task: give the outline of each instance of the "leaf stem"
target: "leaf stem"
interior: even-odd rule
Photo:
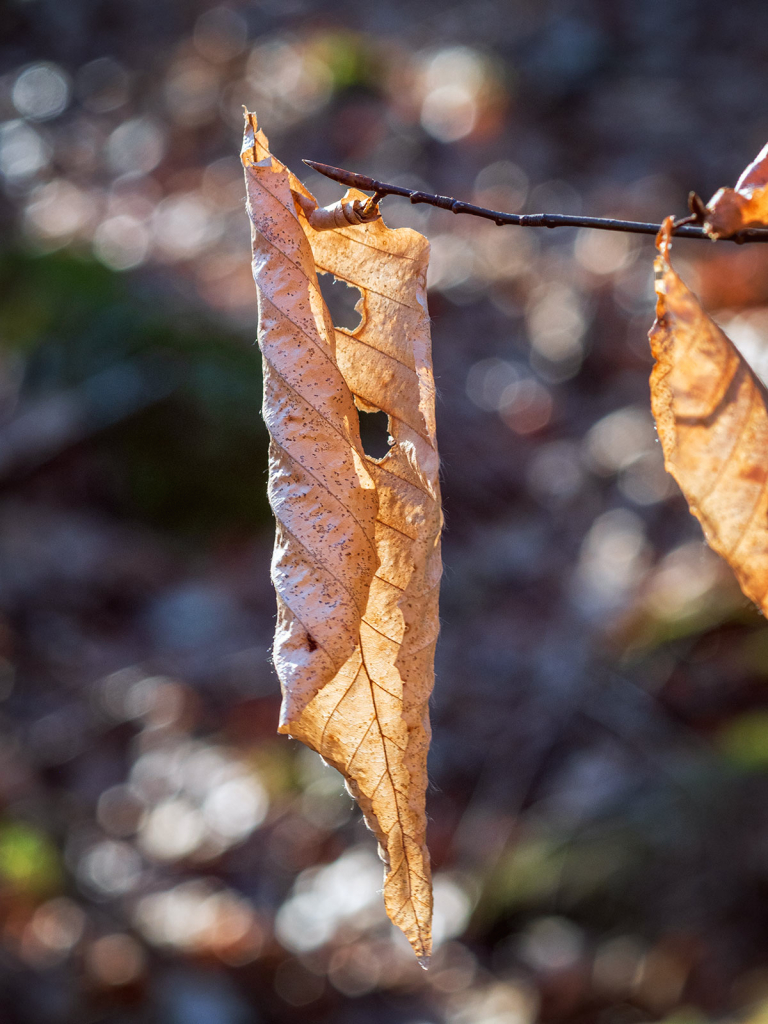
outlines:
[[[451,198],[382,182],[365,175],[311,160],[303,160],[305,164],[322,174],[346,186],[376,193],[378,198],[391,195],[407,198],[412,204],[426,204],[450,211],[456,214],[468,214],[490,220],[501,226],[506,225],[553,228],[560,227],[581,227],[649,235],[656,235],[660,229],[661,224],[596,217],[557,214],[515,214],[492,210]],[[740,244],[751,242],[768,242],[768,228],[745,229],[726,239]],[[672,234],[677,237],[711,240],[701,225],[681,222],[674,227]]]

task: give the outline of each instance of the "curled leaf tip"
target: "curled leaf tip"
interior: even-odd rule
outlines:
[[[729,238],[745,228],[766,226],[768,222],[768,143],[743,172],[734,188],[721,188],[712,197],[706,207],[705,230],[712,239]]]

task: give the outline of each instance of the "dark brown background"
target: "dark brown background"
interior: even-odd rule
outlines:
[[[256,110],[277,154],[298,172],[303,156],[501,208],[657,219],[684,211],[686,195],[731,184],[768,137],[765,99],[768,8],[755,2],[572,2],[360,3],[283,0],[228,4],[18,0],[0,14],[0,166],[4,235],[0,265],[0,1014],[8,1024],[311,1022],[413,1024],[526,1024],[531,1021],[757,1020],[768,994],[768,632],[702,539],[675,486],[664,476],[648,410],[648,329],[653,319],[651,240],[496,227],[387,199],[387,223],[420,228],[434,244],[430,294],[447,528],[429,808],[441,943],[431,972],[422,974],[382,919],[373,842],[330,769],[274,733],[279,699],[268,659],[274,602],[267,576],[271,543],[253,284],[238,159],[242,103]],[[680,270],[759,367],[768,314],[768,251],[681,241],[674,248]],[[355,321],[339,284],[327,289],[337,323]],[[340,190],[308,173],[305,180],[328,203]]]

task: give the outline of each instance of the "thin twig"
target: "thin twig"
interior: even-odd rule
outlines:
[[[303,160],[305,164],[322,174],[346,186],[377,193],[380,198],[389,195],[405,197],[413,204],[427,204],[459,214],[468,214],[490,220],[499,225],[512,225],[530,227],[582,227],[639,234],[656,235],[660,229],[661,224],[594,217],[556,214],[515,214],[492,210],[451,198],[381,182],[368,176],[310,160]],[[768,242],[768,229],[762,228],[745,229],[726,240],[741,244],[748,242]],[[678,223],[673,230],[674,236],[710,240],[701,225],[690,223],[687,217],[685,223]]]

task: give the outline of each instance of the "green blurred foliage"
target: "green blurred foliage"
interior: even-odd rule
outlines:
[[[753,710],[730,719],[719,732],[719,745],[726,758],[742,769],[765,771],[768,767],[768,710]]]
[[[357,86],[373,88],[379,84],[382,74],[382,69],[375,49],[371,44],[371,39],[360,33],[345,31],[336,31],[319,34],[313,42],[313,48],[319,57],[327,64],[332,77],[334,90],[339,91]]]
[[[0,343],[7,358],[23,361],[22,395],[34,397],[81,385],[103,371],[124,364],[143,367],[161,396],[148,395],[144,407],[97,432],[87,440],[103,470],[106,501],[128,517],[199,540],[266,527],[270,521],[265,489],[267,436],[259,412],[261,401],[261,367],[257,347],[241,335],[207,319],[201,310],[180,310],[178,300],[155,287],[154,293],[141,292],[142,281],[112,272],[94,261],[69,254],[31,255],[15,252],[0,258],[0,290],[6,298],[0,306]]]
[[[15,889],[39,895],[54,891],[60,886],[62,876],[56,848],[44,833],[27,823],[8,821],[0,823],[0,882]]]

